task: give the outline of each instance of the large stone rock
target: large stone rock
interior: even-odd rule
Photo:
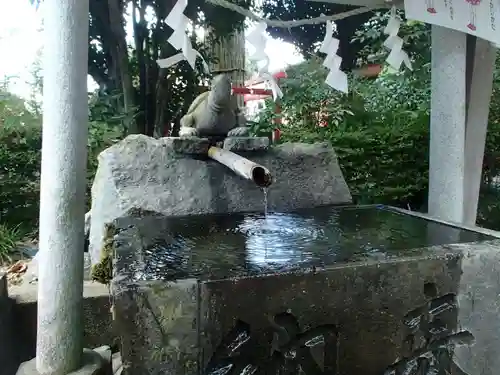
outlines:
[[[212,160],[203,160],[196,152],[207,147],[207,141],[202,139],[199,147],[193,144],[194,140],[184,141],[166,138],[156,139],[141,135],[133,135],[102,152],[99,157],[99,164],[92,190],[91,224],[89,249],[93,265],[101,260],[106,225],[132,208],[154,211],[169,216],[217,213],[264,211],[264,194],[255,184],[240,177],[226,167]],[[301,208],[333,204],[343,204],[351,202],[351,196],[338,164],[334,150],[328,143],[315,144],[284,144],[262,151],[244,154],[251,160],[268,168],[273,175],[274,183],[267,191],[267,206],[270,211],[289,211]],[[242,143],[240,139],[237,143],[240,150]]]
[[[279,215],[259,221],[250,215],[207,215],[196,218],[167,218],[157,214],[135,212],[114,222],[112,228],[114,263],[113,296],[117,328],[121,334],[123,373],[127,375],[191,375],[227,373],[272,374],[285,373],[296,374],[299,366],[305,374],[337,374],[390,375],[407,373],[422,358],[428,358],[432,368],[425,373],[464,375],[459,368],[466,361],[479,363],[484,358],[495,359],[498,340],[497,322],[484,321],[481,317],[495,318],[500,312],[494,294],[499,292],[497,266],[484,264],[490,260],[498,261],[500,242],[493,237],[374,207],[368,208],[317,209],[304,211],[304,220]],[[290,239],[294,232],[287,221],[296,220],[295,231],[307,240],[291,246]],[[481,309],[473,310],[474,295],[493,298],[479,302]],[[334,243],[334,250],[325,254],[325,242]],[[474,336],[480,339],[481,347],[470,346]],[[271,241],[274,233],[281,233],[282,242]],[[462,355],[458,363],[453,356],[453,349]],[[475,251],[479,254],[474,265],[470,258]],[[468,307],[462,312],[458,303],[466,302]],[[496,366],[484,374],[495,375]],[[485,255],[490,256],[481,262],[478,258]]]

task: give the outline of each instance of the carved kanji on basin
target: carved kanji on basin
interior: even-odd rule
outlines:
[[[427,303],[409,312],[404,318],[403,323],[406,336],[404,342],[404,346],[406,350],[406,355],[387,369],[383,375],[467,375],[453,360],[453,351],[455,346],[473,343],[474,337],[468,330],[457,330],[458,312],[457,298],[455,294],[449,293],[438,297],[436,288],[434,284],[426,284],[425,293],[429,299]]]
[[[335,374],[337,361],[336,354],[337,339],[338,335],[336,326],[330,324],[320,325],[301,331],[297,320],[291,313],[285,312],[276,315],[270,319],[269,329],[273,334],[273,339],[266,350],[269,355],[260,355],[264,352],[260,347],[257,351],[257,344],[254,340],[251,326],[239,319],[233,328],[224,338],[210,360],[203,375],[267,374],[272,375],[298,374],[300,369],[305,375]],[[334,356],[324,356],[324,360],[321,366],[314,357],[310,349],[323,344],[323,353],[328,352]]]

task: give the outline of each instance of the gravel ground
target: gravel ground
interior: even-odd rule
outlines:
[[[11,265],[0,266],[0,273],[6,273],[8,279],[9,285],[19,285],[25,283],[37,283],[38,279],[38,260],[36,254],[33,258],[24,256],[17,260]],[[90,257],[89,253],[84,253],[84,280],[90,280],[89,273],[90,275]]]

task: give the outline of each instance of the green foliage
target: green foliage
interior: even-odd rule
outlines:
[[[347,121],[346,128],[337,130],[329,128],[329,138],[334,146],[338,155],[340,164],[355,199],[358,203],[382,203],[408,207],[419,208],[423,203],[421,197],[426,193],[428,178],[428,146],[429,142],[428,123],[428,118],[425,113],[401,113],[394,117],[384,116],[384,120],[375,118],[366,125],[355,130],[357,123],[355,115]]]
[[[312,59],[287,70],[288,78],[283,80],[281,87],[284,93],[281,103],[283,113],[282,140],[287,141],[311,143],[328,140],[335,148],[345,177],[357,203],[383,203],[418,209],[425,205],[428,181],[429,119],[430,97],[430,77],[429,64],[420,64],[414,72],[393,73],[385,70],[377,80],[350,77],[350,95],[345,95],[331,89],[324,83],[326,72],[319,61]],[[498,104],[495,98],[492,104],[491,123],[487,139],[486,154],[500,152],[499,110]],[[271,130],[274,113],[273,105],[270,101],[253,127],[253,133],[262,134]]]
[[[0,220],[14,225],[32,223],[38,219],[39,176],[40,168],[41,128],[37,120],[25,107],[21,99],[10,94],[3,94],[0,100]]]
[[[413,72],[403,71],[395,73],[389,69],[385,68],[375,82],[364,79],[353,79],[351,88],[355,93],[363,99],[364,109],[371,113],[376,113],[383,118],[386,114],[390,114],[396,112],[429,112],[430,108],[430,63],[416,66]]]
[[[376,12],[370,20],[362,25],[355,33],[355,37],[351,39],[353,43],[360,43],[363,47],[358,54],[358,65],[362,65],[370,63],[380,64],[384,62],[387,55],[387,49],[383,48],[383,43],[387,36],[383,32],[389,20],[390,11]],[[420,61],[426,62],[430,61],[430,25],[425,23],[405,19],[404,12],[400,10],[398,14],[402,21],[398,34],[404,41],[404,50],[409,53],[412,60],[419,62]]]
[[[21,230],[20,226],[13,226],[6,224],[0,223],[0,265],[12,262],[12,255],[14,254],[17,247],[25,237],[25,233]]]
[[[285,94],[280,103],[286,115],[286,134],[300,135],[306,141],[313,141],[319,136],[316,132],[321,121],[337,126],[346,116],[353,115],[352,108],[356,106],[349,97],[331,89],[324,83],[327,73],[320,59],[312,58],[306,62],[290,67],[287,71],[288,78],[283,80],[280,84],[282,90]],[[260,115],[259,122],[252,128],[257,132],[268,132],[273,129],[272,122],[275,117],[274,106],[271,101],[267,101],[265,110]]]
[[[106,1],[89,0],[89,73],[103,91],[111,92],[122,91],[123,95],[114,104],[116,112],[120,112],[120,107],[125,107],[132,117],[123,118],[123,123],[129,133],[141,133],[149,135],[163,135],[176,130],[181,116],[199,93],[199,87],[206,83],[207,76],[199,59],[194,71],[185,60],[167,69],[159,69],[156,60],[173,56],[179,52],[167,42],[173,31],[166,23],[166,18],[176,2],[141,0],[132,2],[125,0]],[[194,31],[190,31],[192,45],[204,58],[208,63],[214,60],[209,47],[211,42],[244,27],[244,17],[231,10],[218,6],[214,6],[203,0],[195,0],[189,2],[184,14],[193,21],[193,30],[204,28],[207,34],[202,42]],[[235,3],[247,9],[253,4],[253,0],[236,0]],[[125,19],[131,16],[131,33],[123,26]],[[127,8],[132,8],[131,14],[127,14]],[[131,39],[134,43],[127,46]]]
[[[487,140],[486,149],[491,151],[495,146],[500,144],[500,52],[497,56],[496,63],[497,68],[494,72],[493,92],[491,97],[489,119],[488,132],[489,132]]]
[[[39,211],[39,184],[41,161],[41,118],[35,116],[25,108],[23,100],[11,94],[0,95],[0,222],[16,226],[20,225],[23,230],[31,231],[37,227]],[[91,101],[90,110],[92,116],[89,125],[88,156],[87,202],[90,202],[90,189],[97,166],[97,157],[99,153],[122,137],[123,131],[118,118],[111,118],[109,122],[96,121],[102,115],[107,102]]]

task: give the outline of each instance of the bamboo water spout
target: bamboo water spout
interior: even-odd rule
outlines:
[[[210,147],[208,151],[208,156],[226,166],[237,174],[246,179],[251,180],[259,187],[266,188],[272,184],[272,176],[267,168],[253,162],[234,153],[217,147]]]

